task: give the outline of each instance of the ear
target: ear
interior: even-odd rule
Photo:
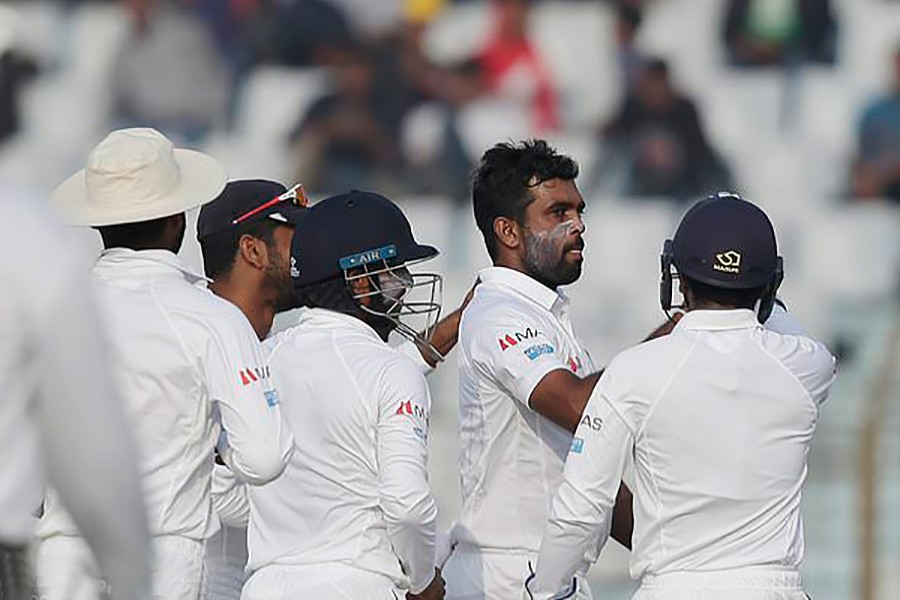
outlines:
[[[493,229],[495,237],[500,245],[512,249],[518,248],[521,244],[522,240],[522,232],[518,223],[513,219],[503,216],[495,218],[493,225]]]
[[[684,277],[679,277],[679,290],[683,298],[684,306],[686,310],[690,309],[692,297],[692,293],[689,284]]]
[[[253,236],[245,234],[241,236],[238,242],[238,251],[243,261],[258,270],[263,270],[267,268],[269,263],[268,250],[267,244],[262,240]]]

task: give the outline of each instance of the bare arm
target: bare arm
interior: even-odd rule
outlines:
[[[533,391],[528,403],[532,409],[561,427],[574,433],[582,419],[582,415],[602,371],[581,378],[565,369],[557,369],[547,374]],[[630,550],[633,528],[633,517],[632,494],[628,487],[622,482],[618,491],[613,512],[611,537]]]
[[[445,357],[455,346],[458,340],[460,319],[464,310],[471,300],[480,281],[476,279],[476,281],[465,297],[460,306],[438,322],[435,327],[430,341],[433,348],[438,351],[441,357]],[[439,361],[428,347],[417,342],[417,346],[423,358],[430,367],[436,368]]]

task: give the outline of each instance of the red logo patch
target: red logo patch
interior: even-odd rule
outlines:
[[[504,351],[511,346],[515,346],[518,342],[510,335],[508,334],[503,338],[498,339],[500,346],[501,350]]]

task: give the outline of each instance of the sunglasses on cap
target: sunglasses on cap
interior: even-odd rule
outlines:
[[[244,213],[231,221],[231,225],[236,225],[272,207],[284,202],[287,202],[299,208],[306,208],[309,204],[309,200],[305,193],[302,184],[298,183],[280,195],[265,202],[259,206]]]

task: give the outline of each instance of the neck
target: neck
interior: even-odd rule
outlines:
[[[261,290],[253,286],[241,285],[236,285],[232,279],[226,277],[209,284],[210,290],[218,296],[229,301],[240,309],[246,317],[260,340],[264,340],[271,330],[276,310],[276,303],[274,298],[270,298]]]
[[[497,267],[502,267],[517,271],[533,279],[542,285],[553,291],[557,291],[557,286],[553,285],[551,282],[547,281],[538,275],[528,270],[523,262],[514,256],[515,257],[499,257],[492,263]]]

